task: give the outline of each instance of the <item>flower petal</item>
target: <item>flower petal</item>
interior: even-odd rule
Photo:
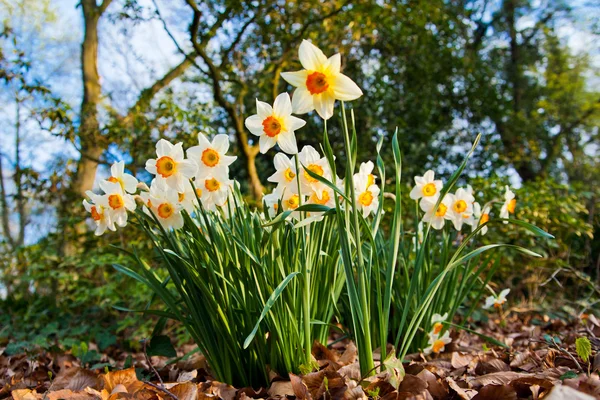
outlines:
[[[286,124],[288,128],[289,131],[294,131],[306,125],[305,121],[299,118],[292,116],[291,116],[287,118]]]
[[[292,96],[292,106],[294,114],[302,114],[307,113],[313,110],[314,108],[313,96],[310,93],[305,87],[298,87],[294,92]]]
[[[354,100],[358,98],[363,94],[360,88],[350,78],[343,74],[337,74],[333,79],[332,85],[334,93],[335,98],[344,101],[349,101]]]
[[[325,120],[329,119],[333,116],[333,112],[335,100],[335,97],[328,91],[313,96],[313,100],[315,109],[320,116]]]
[[[276,140],[266,135],[262,135],[259,140],[259,145],[260,151],[263,155],[264,154],[276,144]]]
[[[341,67],[341,57],[340,53],[337,53],[329,58],[328,60],[329,68],[329,72],[333,74],[339,74]]]
[[[327,58],[321,50],[310,42],[306,40],[303,40],[299,48],[299,59],[303,67],[308,70],[320,70],[327,61]]]
[[[288,167],[289,161],[288,157],[285,154],[281,153],[277,153],[274,157],[274,165],[277,171],[285,170]]]
[[[178,169],[181,174],[185,177],[189,179],[190,179],[196,174],[198,167],[196,163],[190,160],[183,160],[178,163]]]
[[[273,108],[268,103],[260,101],[256,98],[257,113],[259,117],[263,120],[273,114]]]
[[[288,116],[292,114],[292,106],[290,98],[288,93],[280,93],[276,98],[273,105],[274,114],[279,117],[283,117]]]
[[[278,135],[277,141],[281,149],[285,152],[289,154],[297,154],[298,151],[295,134],[291,132],[284,132]]]
[[[115,163],[111,166],[111,176],[116,177],[117,177],[121,176],[124,172],[124,161],[120,161]]]
[[[156,148],[157,154],[159,158],[166,155],[170,155],[173,145],[168,141],[164,139],[160,139],[156,144]]]
[[[217,134],[213,140],[212,145],[215,150],[220,153],[223,154],[227,152],[229,148],[229,139],[228,135],[224,134]]]
[[[308,75],[308,70],[301,70],[299,71],[289,72],[285,72],[281,73],[281,77],[290,84],[295,87],[306,87],[306,83]]]
[[[262,124],[263,120],[257,115],[253,115],[247,118],[246,117],[245,124],[246,128],[253,134],[259,136],[260,136],[265,133],[264,132],[264,128]]]

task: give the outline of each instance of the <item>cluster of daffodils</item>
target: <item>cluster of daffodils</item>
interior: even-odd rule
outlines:
[[[211,143],[203,134],[198,134],[199,144],[188,149],[186,158],[182,143],[173,144],[162,138],[156,145],[156,158],[147,160],[145,166],[146,170],[154,176],[150,186],[139,184],[136,178],[124,172],[124,161],[117,162],[111,168],[111,177],[98,181],[96,185],[104,192],[100,195],[88,190],[86,194],[89,199],[83,201],[84,208],[90,213],[96,226],[95,235],[102,235],[107,229],[115,231],[117,226],[123,227],[127,224],[128,212],[136,210],[136,199],[141,204],[145,213],[156,218],[164,229],[180,229],[184,223],[182,212],[184,210],[191,214],[200,203],[204,209],[214,211],[221,207],[226,214],[226,205],[232,191],[233,181],[229,179],[229,167],[237,157],[227,155],[229,140],[227,134],[216,135]]]
[[[473,188],[469,185],[465,188],[458,188],[455,193],[447,193],[436,208],[443,185],[442,180],[436,180],[433,170],[428,170],[424,175],[414,177],[415,185],[410,193],[410,198],[419,202],[419,206],[424,213],[423,222],[430,223],[433,228],[439,230],[443,228],[447,220],[452,222],[454,228],[460,232],[465,224],[474,229],[490,220],[491,203],[487,203],[483,207],[475,200]],[[516,203],[515,194],[506,185],[503,205],[500,212],[500,218],[507,219],[510,215],[515,213]],[[487,232],[488,226],[482,226],[480,233],[484,236]]]
[[[264,154],[277,144],[282,152],[275,155],[274,160],[275,172],[267,181],[277,184],[273,192],[264,196],[263,200],[271,217],[281,211],[290,211],[293,218],[300,219],[300,213],[293,211],[303,204],[316,204],[331,207],[335,206],[334,191],[309,173],[317,175],[331,182],[339,188],[343,188],[344,182],[333,174],[326,158],[311,146],[305,146],[299,152],[294,132],[302,127],[307,123],[293,114],[304,114],[314,109],[325,120],[330,118],[333,114],[335,100],[349,101],[356,99],[362,95],[361,91],[351,79],[340,73],[341,61],[340,53],[327,58],[316,46],[305,40],[300,46],[299,58],[304,69],[300,71],[282,73],[282,77],[296,88],[291,99],[288,93],[279,94],[272,105],[256,100],[257,114],[248,117],[245,122],[247,129],[253,134],[259,137],[259,150]],[[353,176],[353,181],[358,207],[364,217],[376,211],[379,205],[379,187],[375,184],[376,178],[373,174],[374,164],[369,162],[361,164],[359,172]],[[322,218],[321,213],[307,213],[305,224]]]
[[[432,329],[429,333],[428,347],[424,348],[424,354],[429,355],[433,353],[437,354],[444,351],[446,345],[451,343],[450,333],[446,330],[443,335],[440,336],[444,326],[443,324],[446,320],[448,318],[448,314],[441,315],[436,313],[432,317],[431,321]]]

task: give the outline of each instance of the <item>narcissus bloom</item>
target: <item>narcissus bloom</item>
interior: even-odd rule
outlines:
[[[268,216],[273,219],[276,216],[279,209],[279,201],[281,198],[281,194],[275,190],[272,193],[264,195],[262,200],[266,207]]]
[[[202,191],[201,196],[202,205],[207,209],[211,210],[215,210],[217,206],[223,206],[226,202],[231,189],[232,189],[233,182],[225,175],[220,175],[216,174],[207,177],[201,180],[196,181],[196,187]]]
[[[95,235],[98,236],[102,235],[107,229],[114,231],[116,230],[114,223],[110,218],[110,216],[105,207],[99,204],[104,202],[100,197],[104,197],[96,194],[90,191],[87,191],[86,194],[92,202],[91,203],[86,200],[83,200],[83,204],[86,211],[90,213],[93,220],[96,226]]]
[[[445,345],[449,344],[452,340],[451,341],[450,335],[448,331],[446,331],[443,336],[439,337],[436,335],[429,335],[428,347],[424,349],[424,354],[427,355],[431,354],[432,352],[437,354],[445,350]]]
[[[315,192],[319,198],[323,191],[328,186],[308,174],[307,170],[326,179],[331,180],[331,172],[326,158],[321,156],[312,146],[304,146],[298,156],[301,170],[304,169],[301,175],[301,189],[302,193],[308,193]]]
[[[432,328],[431,334],[434,335],[439,335],[439,334],[443,328],[443,322],[445,322],[448,316],[447,312],[443,315],[441,315],[436,313],[432,316],[431,320]]]
[[[455,230],[460,231],[464,222],[471,218],[473,213],[473,207],[474,197],[466,190],[460,187],[455,194],[448,194],[448,196],[451,200],[451,212],[450,214]]]
[[[211,142],[200,132],[198,136],[199,145],[191,147],[187,151],[187,157],[197,165],[197,173],[194,175],[197,181],[202,180],[210,175],[216,174],[221,176],[229,174],[229,166],[238,158],[235,156],[230,156],[226,155],[229,148],[229,137],[225,134],[219,134],[215,136]]]
[[[322,51],[307,40],[303,40],[299,49],[299,59],[304,69],[296,72],[285,72],[280,75],[289,83],[297,88],[294,92],[292,98],[293,113],[302,114],[315,110],[325,120],[329,119],[333,114],[335,100],[349,101],[357,99],[363,94],[360,88],[348,77],[340,72],[341,64],[341,57],[339,53],[327,58]]]
[[[136,192],[138,181],[135,177],[129,174],[124,172],[124,161],[120,161],[115,163],[111,166],[111,176],[107,180],[115,183],[119,183],[125,192],[132,194]]]
[[[372,173],[374,169],[374,165],[372,161],[367,161],[369,162],[364,162],[360,165],[358,174],[366,175],[368,177],[367,181],[366,185],[367,184],[366,188],[362,188],[360,189],[365,189],[374,184],[375,184],[376,180],[376,176]]]
[[[177,192],[167,187],[161,186],[162,184],[154,180],[150,192],[146,192],[142,194],[146,207],[144,207],[144,212],[149,215],[154,214],[164,229],[179,229],[183,227],[184,223],[183,217],[181,213],[181,206],[179,203],[179,196]]]
[[[184,183],[195,175],[198,168],[194,162],[184,159],[184,153],[182,143],[178,143],[175,145],[164,139],[160,139],[156,145],[157,159],[151,159],[146,161],[146,170],[150,173],[156,176],[159,180],[163,180],[170,187],[179,192],[185,190]]]
[[[515,195],[507,185],[505,188],[504,201],[500,213],[500,218],[506,219],[510,217],[510,215],[515,213],[516,206],[516,202]],[[509,221],[504,221],[505,225]]]
[[[483,309],[488,309],[491,307],[499,308],[507,301],[506,297],[509,293],[511,289],[505,289],[500,292],[498,296],[493,295],[486,298],[486,301],[483,307]]]
[[[422,198],[426,198],[431,199],[435,198],[436,202],[443,185],[442,180],[435,180],[435,175],[432,170],[428,170],[423,176],[415,176],[415,187],[411,190],[410,194],[410,198],[414,200],[418,200]]]
[[[421,209],[425,212],[423,218],[423,222],[430,223],[433,228],[438,230],[442,229],[446,220],[452,220],[452,211],[451,211],[453,196],[446,194],[439,205],[435,211],[434,209],[436,201],[437,203],[438,198],[434,196],[432,197],[424,197],[420,204]]]
[[[179,206],[185,210],[190,214],[195,210],[195,208],[198,204],[197,198],[201,198],[202,192],[200,188],[196,189],[192,186],[191,182],[187,181],[184,185],[185,189],[184,191],[178,193],[178,202]]]
[[[487,204],[481,209],[479,202],[473,202],[473,215],[471,218],[470,222],[473,229],[489,221],[490,218],[489,214],[491,210],[491,206]],[[481,227],[480,234],[485,235],[488,230],[488,225]]]
[[[98,204],[103,207],[108,214],[110,221],[112,221],[122,228],[127,225],[127,211],[134,211],[136,207],[135,201],[132,196],[124,192],[123,189],[119,183],[104,181],[99,182],[100,187],[105,193],[105,195],[98,197]]]
[[[274,164],[276,172],[267,179],[270,182],[277,183],[276,191],[281,194],[285,191],[290,191],[294,193],[298,193],[298,183],[295,162],[282,153],[277,153],[274,158]]]
[[[379,206],[379,198],[380,190],[378,186],[373,184],[367,187],[369,180],[369,175],[359,173],[354,175],[354,180],[357,208],[362,211],[363,217],[366,218],[371,213],[375,213]]]
[[[296,117],[292,116],[292,104],[289,96],[286,92],[278,95],[272,107],[267,103],[256,100],[257,114],[249,117],[245,120],[245,126],[249,129],[251,133],[259,137],[259,146],[260,152],[264,154],[270,149],[277,144],[285,153],[292,154],[297,154],[298,150],[294,131],[306,125],[305,121]]]

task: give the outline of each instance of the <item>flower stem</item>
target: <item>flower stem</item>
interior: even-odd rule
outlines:
[[[312,353],[311,354],[312,347],[310,317],[310,269],[308,268],[305,250],[306,252],[306,242],[305,227],[301,227],[301,234],[302,247],[301,245],[302,256],[301,260],[302,264],[302,274],[304,283],[302,304],[303,314],[304,341],[305,361],[306,366],[310,365]],[[300,180],[300,168],[298,154],[294,155],[296,170],[296,177],[298,189],[299,205],[300,207],[302,204],[302,198]],[[302,219],[302,212],[300,217]]]

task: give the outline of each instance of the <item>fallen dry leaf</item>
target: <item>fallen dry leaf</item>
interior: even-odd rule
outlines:
[[[481,388],[476,396],[471,399],[474,400],[517,400],[517,394],[515,390],[511,387],[507,385],[488,385]]]

